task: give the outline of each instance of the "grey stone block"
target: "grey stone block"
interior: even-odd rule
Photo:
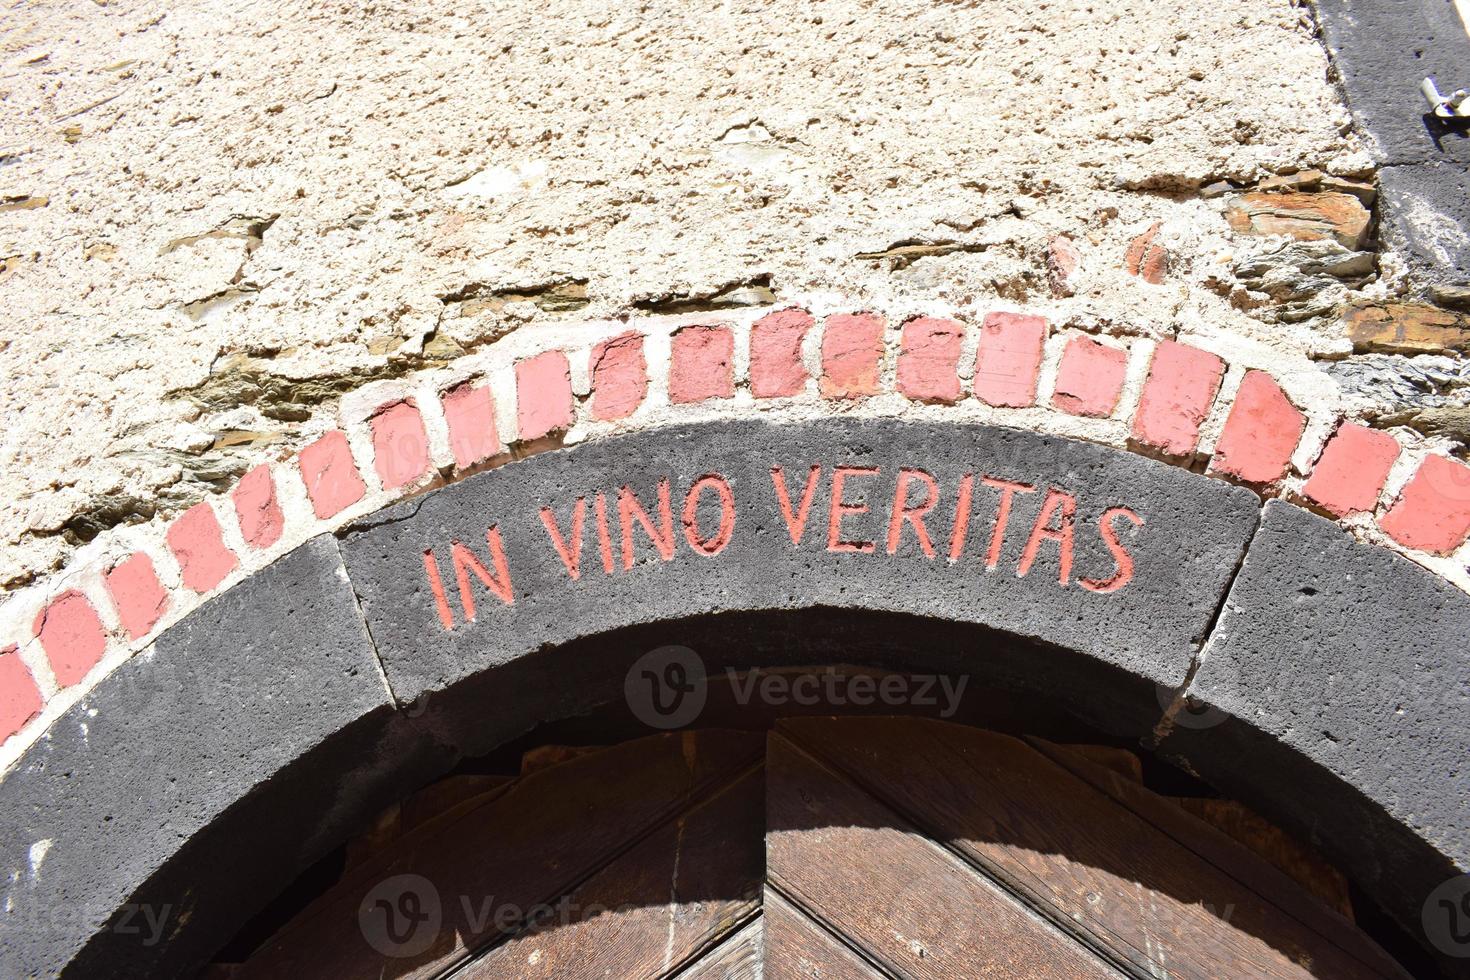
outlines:
[[[1427,895],[1447,877],[1470,869],[1470,770],[1470,597],[1403,557],[1359,542],[1333,523],[1281,502],[1270,502],[1190,690],[1192,696],[1233,716],[1216,727],[1175,729],[1160,747],[1230,795],[1252,803],[1312,841],[1423,941],[1418,920]]]
[[[1386,168],[1379,174],[1383,206],[1381,236],[1389,246],[1407,257],[1420,282],[1463,283],[1470,274],[1470,177],[1463,162],[1435,162]]]
[[[669,428],[534,457],[391,508],[343,533],[343,553],[393,690],[403,702],[505,665],[533,651],[617,628],[720,611],[833,607],[893,611],[990,627],[1084,654],[1156,683],[1180,684],[1257,520],[1259,500],[1246,490],[1107,447],[995,427],[829,419],[785,426],[756,422]],[[688,488],[707,472],[729,479],[736,516],[729,542],[717,556],[700,555],[685,539],[681,518]],[[901,467],[923,468],[939,482],[939,501],[925,520],[936,554],[928,558],[908,525],[895,555],[886,550],[891,505]],[[632,525],[636,562],[625,570],[615,493],[628,485],[651,513],[660,480],[672,483],[673,559],[662,560],[635,519]],[[1066,586],[1060,585],[1059,545],[1043,540],[1027,576],[1019,576],[1020,558],[1050,487],[1062,487],[1077,498],[1073,567]],[[494,525],[502,541],[515,601],[508,605],[467,572],[478,620],[465,622],[450,545],[463,542],[494,577],[486,533]],[[840,539],[874,543],[871,554],[828,551],[833,466],[878,468],[877,475],[848,478],[845,499],[870,508],[844,517]],[[1145,521],[1141,528],[1120,517],[1111,524],[1134,563],[1133,579],[1117,591],[1102,593],[1079,587],[1080,579],[1107,580],[1118,567],[1098,528],[1101,513],[1116,506],[1130,507]],[[567,540],[576,499],[586,498],[579,579],[572,581],[538,512],[548,506]],[[822,465],[800,546],[794,545],[773,484],[772,466],[781,466],[796,510],[811,466]],[[979,481],[982,475],[1035,485],[1037,492],[1016,495],[995,569],[986,560],[1001,492]],[[947,558],[961,477],[976,474],[969,530],[961,560]],[[614,573],[602,568],[595,510],[595,492],[606,494]],[[697,533],[713,538],[720,518],[716,493],[701,496]],[[454,627],[446,630],[424,563],[433,553]],[[911,502],[925,498],[917,481],[908,488]]]
[[[1470,86],[1470,40],[1451,1],[1440,0],[1315,0],[1319,23],[1355,119],[1373,138],[1381,164],[1392,165],[1438,160],[1470,161],[1470,136],[1447,128],[1431,117],[1418,87],[1426,76],[1435,78],[1442,93]]]
[[[341,790],[366,763],[343,751],[365,719],[388,720],[388,697],[332,538],[312,541],[211,601],[165,632],[153,646],[120,666],[54,724],[0,784],[0,851],[9,880],[0,925],[0,976],[119,976],[168,975],[168,965],[204,958],[284,882],[256,878],[256,863],[284,869],[315,856],[341,831],[334,812],[357,809]],[[292,782],[288,772],[306,755],[333,755],[343,778],[333,783]],[[245,797],[289,787],[245,826],[233,825],[228,815]],[[229,882],[229,901],[223,902],[219,882]]]

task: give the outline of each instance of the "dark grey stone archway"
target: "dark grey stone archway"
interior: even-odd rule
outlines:
[[[1249,491],[1111,448],[995,427],[841,420],[785,425],[737,421],[670,428],[542,454],[396,505],[332,536],[319,537],[194,612],[73,707],[0,784],[0,847],[11,873],[0,937],[0,970],[9,975],[156,976],[194,967],[300,869],[409,788],[540,723],[620,695],[626,660],[596,655],[589,638],[626,630],[668,639],[668,624],[727,613],[864,610],[1016,639],[1004,656],[976,643],[974,668],[1021,691],[1042,688],[1080,717],[1110,732],[1148,738],[1164,716],[1157,690],[1184,686],[1230,715],[1211,729],[1176,727],[1161,749],[1321,845],[1377,902],[1410,924],[1435,884],[1470,866],[1465,800],[1468,599],[1406,560],[1356,542],[1332,524]],[[775,655],[755,644],[725,656],[752,665]],[[961,641],[946,641],[944,658],[965,657]]]

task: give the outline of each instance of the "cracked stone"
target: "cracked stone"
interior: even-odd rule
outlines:
[[[1470,317],[1424,304],[1408,303],[1366,303],[1347,310],[1343,317],[1343,327],[1357,352],[1412,353],[1470,352]]]
[[[1226,212],[1230,227],[1237,233],[1256,235],[1281,235],[1304,241],[1334,239],[1347,248],[1359,251],[1366,244],[1371,215],[1356,195],[1341,193],[1269,193],[1255,191],[1232,198]]]

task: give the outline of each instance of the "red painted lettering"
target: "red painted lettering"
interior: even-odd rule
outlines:
[[[614,564],[609,527],[605,495],[599,491],[594,501],[601,558],[605,573],[612,574],[614,570]]]
[[[457,541],[451,542],[451,553],[460,595],[461,604],[467,621],[476,621],[476,610],[469,579],[469,572],[473,571],[482,584],[507,605],[513,604],[514,598],[510,576],[498,527],[491,527],[485,534],[495,572],[493,576],[469,547]]]
[[[1100,531],[1106,545],[1114,560],[1117,572],[1106,580],[1081,579],[1080,583],[1083,588],[1093,592],[1106,593],[1117,591],[1125,586],[1133,578],[1134,564],[1131,555],[1123,546],[1113,526],[1116,517],[1125,517],[1137,527],[1143,527],[1145,523],[1143,518],[1127,507],[1115,506],[1104,511],[1099,520]]]
[[[656,527],[630,488],[626,485],[619,490],[618,507],[622,539],[622,550],[623,566],[625,570],[631,569],[633,562],[633,522],[636,517],[663,560],[671,560],[674,553],[674,536],[670,498],[670,481],[666,478],[658,484],[658,510],[660,527]]]
[[[987,569],[993,569],[998,566],[1014,495],[1016,492],[1027,493],[1034,492],[1036,488],[1031,485],[989,477],[982,477],[982,483],[1000,490],[1001,494],[994,526],[988,547],[986,563]]]
[[[687,492],[681,516],[684,535],[688,543],[695,551],[708,556],[718,555],[728,544],[732,536],[736,516],[733,490],[724,477],[716,474],[708,474],[699,478]],[[719,497],[721,509],[720,525],[714,537],[707,539],[701,538],[697,520],[700,494],[707,488],[715,489]]]
[[[569,546],[559,530],[553,510],[549,507],[541,507],[540,517],[571,579],[576,581],[580,575],[580,558],[586,509],[586,498],[578,498],[575,505],[571,523],[571,542]]]
[[[904,468],[900,471],[892,507],[887,538],[887,552],[891,555],[896,553],[901,540],[903,523],[907,522],[912,526],[926,557],[933,558],[935,553],[924,521],[926,516],[938,502],[939,494],[938,483],[932,475],[921,469]],[[908,501],[910,483],[915,480],[925,483],[925,498],[919,504],[911,506]]]
[[[838,466],[833,472],[829,513],[829,529],[827,551],[835,552],[872,553],[876,547],[872,541],[847,541],[842,539],[841,523],[846,516],[866,513],[868,509],[865,503],[848,503],[842,498],[847,477],[876,476],[880,471],[875,467],[850,467]]]
[[[960,483],[954,523],[950,538],[948,559],[952,562],[958,561],[962,555],[971,516],[974,477],[972,473],[966,473],[962,478]]]
[[[774,466],[771,471],[774,486],[782,513],[788,527],[788,532],[794,546],[799,546],[804,530],[822,467],[813,464],[808,474],[805,486],[798,510],[793,514],[790,498],[782,467]]]
[[[1037,556],[1041,542],[1045,540],[1056,541],[1059,547],[1059,583],[1065,587],[1069,582],[1073,556],[1074,535],[1073,530],[1077,502],[1073,495],[1052,487],[1048,491],[1025,547],[1017,571],[1017,577],[1023,577],[1028,574]],[[1052,528],[1051,523],[1055,515],[1060,523]]]
[[[431,549],[426,549],[423,555],[424,567],[435,602],[440,620],[446,630],[452,630],[454,626],[453,616],[448,602],[435,555]]]

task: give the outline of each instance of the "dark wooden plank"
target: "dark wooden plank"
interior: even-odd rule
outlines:
[[[889,976],[875,968],[784,899],[773,889],[767,888],[763,909],[763,919],[766,939],[765,976],[774,980],[879,980]]]
[[[1169,802],[1229,837],[1287,876],[1329,909],[1348,922],[1355,921],[1347,878],[1323,858],[1292,835],[1270,823],[1254,811],[1237,801],[1224,799],[1189,797],[1168,797]],[[1180,841],[1200,853],[1190,839]]]
[[[751,921],[712,950],[688,965],[676,975],[679,980],[760,980],[763,976],[764,942],[764,915]]]
[[[832,764],[1033,904],[1130,964],[1142,976],[1302,978],[1309,977],[1360,978],[1383,975],[1343,950],[1341,942],[1310,929],[1237,880],[1016,738],[922,719],[795,719],[778,729]],[[1265,863],[1239,847],[1237,860]]]
[[[395,978],[427,978],[439,974],[500,934],[493,920],[478,915],[482,896],[493,896],[497,905],[530,908],[562,896],[646,834],[716,786],[728,782],[760,758],[760,734],[714,730],[654,736],[606,749],[524,777],[485,803],[447,822],[434,821],[375,860],[353,871],[259,950],[240,973],[241,978],[389,976]],[[365,940],[359,907],[384,880],[403,874],[420,875],[434,886],[444,917],[428,948],[408,957],[385,958]]]
[[[1066,748],[1032,737],[1028,741],[1049,758],[1139,815],[1155,828],[1194,851],[1205,860],[1260,895],[1266,896],[1293,918],[1336,943],[1360,961],[1388,977],[1408,976],[1376,943],[1288,875],[1264,861],[1242,858],[1242,847],[1217,828],[1204,826],[1166,799],[1129,780],[1118,779],[1115,774],[1073,755]]]
[[[446,820],[486,802],[513,782],[512,777],[493,775],[456,775],[439,780],[385,809],[368,831],[347,843],[345,869],[351,870],[372,859],[375,854],[396,845],[401,837],[435,820]]]
[[[456,973],[457,980],[534,980],[548,978],[658,978],[668,976],[712,947],[759,912],[764,866],[764,772],[755,768],[733,785],[666,824],[573,891],[546,908],[547,920],[500,944]]]
[[[1103,978],[1117,975],[1085,949],[1028,910],[946,850],[923,838],[909,823],[775,733],[767,749],[767,873],[769,882],[793,903],[897,976],[917,978]]]

